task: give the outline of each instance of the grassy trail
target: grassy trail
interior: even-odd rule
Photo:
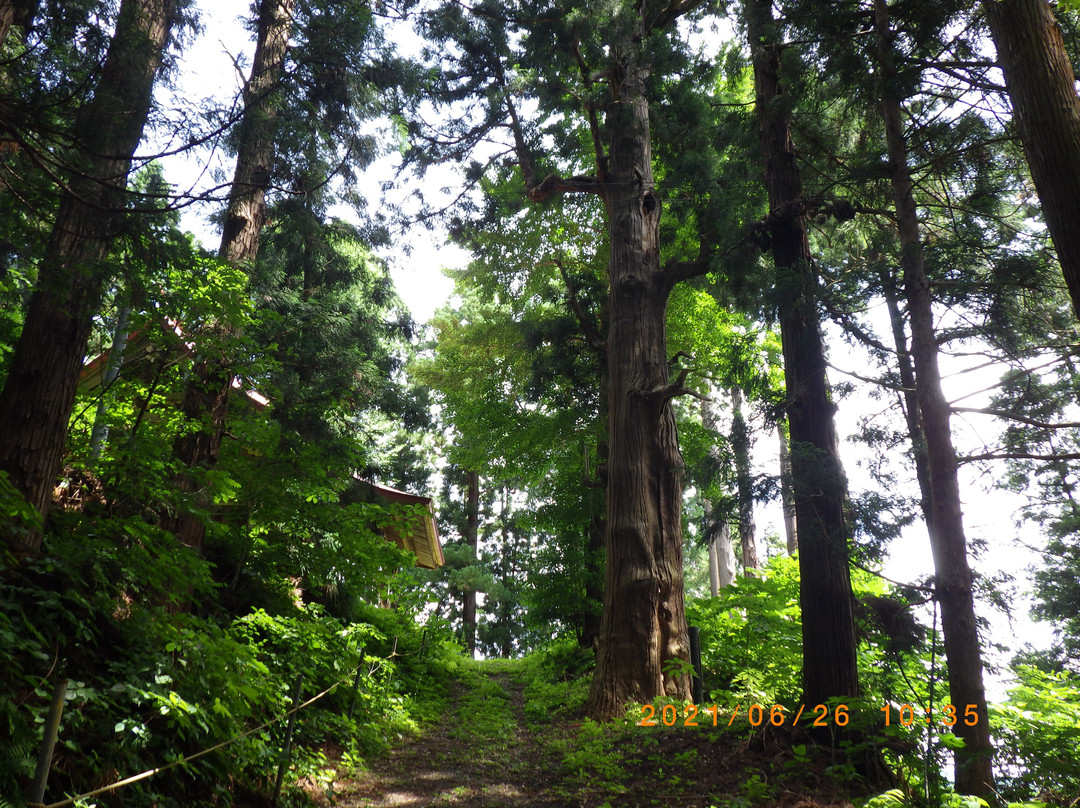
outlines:
[[[562,770],[562,761],[556,750],[545,743],[547,739],[525,720],[523,691],[525,684],[520,664],[501,660],[466,666],[452,684],[446,708],[438,722],[373,764],[372,770],[348,785],[338,804],[350,808],[388,808],[392,806],[458,806],[463,808],[577,805],[556,794],[554,773]]]
[[[334,805],[344,808],[444,807],[469,808],[613,808],[645,806],[692,806],[696,808],[814,808],[850,805],[851,799],[874,792],[861,785],[826,774],[830,761],[819,755],[792,754],[792,738],[766,732],[637,727],[631,723],[602,726],[583,720],[579,709],[565,709],[565,686],[538,687],[520,661],[490,661],[464,664],[449,685],[449,694],[439,718],[421,733],[371,763],[371,769],[339,787]]]

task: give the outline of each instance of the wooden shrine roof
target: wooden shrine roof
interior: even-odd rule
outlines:
[[[390,502],[422,506],[422,511],[410,517],[406,529],[401,530],[393,526],[386,527],[384,531],[385,538],[403,549],[413,552],[417,558],[416,565],[429,569],[435,569],[443,565],[444,559],[436,524],[432,498],[412,494],[387,487],[368,483],[377,497]]]

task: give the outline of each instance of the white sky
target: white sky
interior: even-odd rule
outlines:
[[[205,31],[187,51],[181,63],[181,93],[185,98],[226,97],[237,92],[242,80],[233,63],[238,59],[246,72],[254,45],[238,21],[249,13],[245,0],[198,0]],[[436,308],[445,304],[452,291],[452,283],[441,271],[444,266],[463,267],[469,255],[444,243],[442,233],[416,227],[395,237],[394,249],[382,251],[400,293],[417,321],[426,323]],[[966,526],[970,537],[984,538],[990,544],[986,556],[975,563],[978,570],[989,574],[1002,569],[1018,575],[1025,589],[1024,569],[1035,560],[1028,550],[1018,548],[1014,514],[1020,503],[1019,498],[991,487],[993,481],[977,477],[977,469],[966,466],[962,468]],[[869,460],[865,446],[845,440],[858,429],[860,415],[884,408],[885,404],[859,395],[839,403],[838,426],[846,470],[855,492],[873,485],[859,465]],[[925,528],[918,522],[894,543],[885,573],[896,580],[909,581],[933,572]],[[1027,617],[1028,602],[1017,599],[1011,616],[1014,626],[1004,615],[981,610],[993,623],[993,639],[1018,649],[1027,641],[1043,647],[1050,639],[1050,626],[1032,623]],[[220,156],[195,153],[192,157],[170,159],[166,164],[167,179],[183,188],[193,183],[211,184],[214,169],[226,178],[231,175],[231,161]],[[960,451],[990,442],[998,427],[989,419],[956,419]],[[827,333],[833,365],[866,374],[866,358],[850,351],[832,327]],[[183,226],[199,235],[207,245],[216,245],[217,234],[206,218],[214,211],[205,205],[188,208],[183,215]],[[990,385],[997,377],[995,372],[945,377],[946,394],[951,400],[968,391]],[[362,185],[370,190],[374,202],[382,180],[389,178],[393,158],[386,158],[366,173]],[[784,535],[778,505],[758,510],[759,537],[769,530]],[[754,462],[762,468],[775,469],[772,434],[759,437]],[[450,174],[428,179],[426,191],[455,183]],[[970,406],[986,405],[987,396],[963,402]],[[988,434],[976,435],[968,424],[979,424]],[[1001,694],[1001,682],[991,682],[991,692]],[[833,370],[830,375],[834,383],[845,379]],[[1028,541],[1041,546],[1037,535],[1027,535]],[[402,199],[412,188],[406,188],[398,196]]]

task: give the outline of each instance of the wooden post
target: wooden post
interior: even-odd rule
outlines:
[[[39,753],[35,778],[30,795],[29,802],[33,804],[41,804],[43,800],[52,761],[54,749],[69,682],[69,679],[62,679],[56,685],[45,724],[42,742]]]

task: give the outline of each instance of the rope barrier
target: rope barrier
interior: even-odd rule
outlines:
[[[164,765],[118,781],[106,786],[50,804],[36,803],[28,803],[29,808],[64,808],[80,800],[104,794],[200,758],[269,727],[289,717],[332,693],[341,684],[349,680],[354,675],[350,673],[347,677],[340,679],[318,694],[283,714],[227,740],[193,754],[185,756]]]

